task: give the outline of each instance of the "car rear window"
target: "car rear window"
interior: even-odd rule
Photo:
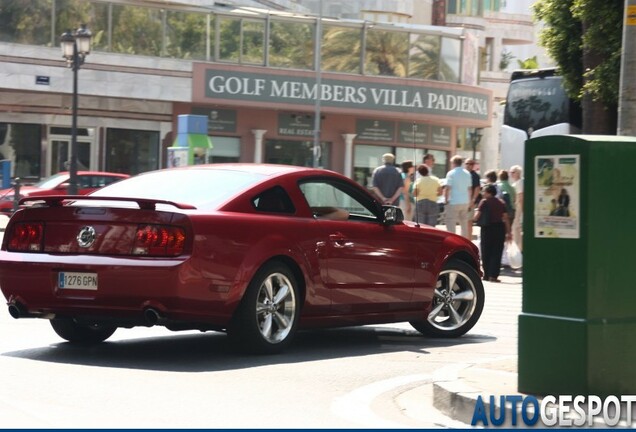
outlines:
[[[250,172],[227,170],[194,169],[186,170],[169,170],[157,171],[138,175],[107,186],[91,194],[92,196],[145,198],[165,200],[193,205],[201,209],[209,209],[214,208],[239,192],[263,180],[266,176]]]

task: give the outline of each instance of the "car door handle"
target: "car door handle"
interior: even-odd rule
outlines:
[[[330,234],[329,236],[329,240],[330,242],[335,244],[336,247],[345,247],[350,244],[346,240],[346,239],[344,235],[340,233],[335,233],[337,234]]]

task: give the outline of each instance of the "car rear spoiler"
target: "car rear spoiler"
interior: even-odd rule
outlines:
[[[189,204],[180,203],[164,200],[141,198],[115,197],[89,196],[85,195],[52,195],[54,196],[30,197],[25,197],[19,200],[19,204],[21,205],[27,202],[43,202],[50,207],[58,207],[63,205],[63,202],[78,201],[115,201],[134,202],[143,210],[155,210],[157,204],[163,204],[170,205],[179,209],[193,210],[197,208]]]

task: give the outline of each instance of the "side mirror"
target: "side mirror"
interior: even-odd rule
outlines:
[[[70,184],[71,183],[66,182],[59,185],[54,189],[59,190],[67,190],[69,188]]]
[[[401,223],[404,219],[404,215],[402,211],[399,207],[393,206],[386,205],[382,206],[383,216],[383,224],[394,224]]]

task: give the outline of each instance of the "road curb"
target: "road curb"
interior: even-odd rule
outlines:
[[[433,383],[433,399],[434,407],[445,415],[454,420],[470,425],[473,418],[478,397],[481,395],[486,414],[490,412],[489,397],[495,396],[496,413],[500,412],[498,401],[500,396],[511,394],[510,388],[502,386],[498,383],[495,375],[500,368],[502,363],[516,358],[516,356],[508,356],[501,358],[497,358],[471,364],[464,364],[456,365],[440,370]],[[505,405],[506,426],[511,426],[512,410],[511,406]],[[479,388],[470,384],[478,382]],[[474,380],[475,376],[480,376],[479,380]],[[472,376],[473,380],[468,379]]]
[[[470,425],[474,412],[475,405],[480,392],[467,384],[457,377],[453,379],[433,382],[433,401],[434,407],[445,415],[454,420]],[[472,366],[467,366],[466,369]]]

